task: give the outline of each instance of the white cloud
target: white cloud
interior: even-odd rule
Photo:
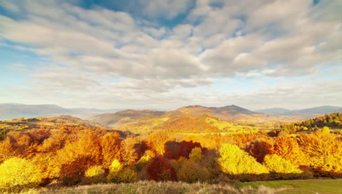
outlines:
[[[186,103],[199,94],[196,90],[211,87],[214,81],[224,77],[234,78],[239,77],[256,77],[273,76],[273,78],[288,76],[298,77],[317,73],[318,69],[342,63],[342,24],[336,7],[341,6],[339,2],[323,2],[313,8],[310,1],[282,1],[278,0],[240,1],[197,0],[192,10],[193,1],[164,1],[160,0],[144,1],[141,8],[147,18],[137,18],[125,12],[111,10],[99,7],[85,9],[65,2],[40,0],[34,1],[13,1],[1,2],[1,6],[12,12],[22,16],[15,19],[0,14],[0,47],[29,51],[49,59],[49,63],[43,68],[35,69],[31,74],[31,86],[26,89],[41,93],[51,87],[59,95],[47,99],[58,101],[55,97],[66,99],[65,94],[78,100],[93,97],[90,91],[97,92],[101,99],[119,99],[129,96],[127,100],[136,95],[149,102],[149,98],[164,101],[173,98],[172,102]],[[170,20],[189,11],[185,20],[170,30],[167,26],[157,25],[153,21],[159,18]],[[215,98],[217,90],[212,90],[212,95],[208,94],[208,100],[221,98],[235,99],[225,95]],[[260,91],[246,96],[265,96],[269,94]],[[180,94],[178,90],[187,90],[185,97]],[[281,97],[285,93],[279,93],[275,96]],[[248,103],[248,98],[240,102]],[[108,100],[108,104],[115,100]],[[10,45],[7,41],[15,43]],[[303,95],[306,90],[299,94]]]

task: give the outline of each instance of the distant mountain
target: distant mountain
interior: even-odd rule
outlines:
[[[0,104],[0,120],[8,119],[26,117],[24,118],[29,118],[43,116],[51,116],[66,115],[70,115],[80,117],[89,117],[89,116],[98,114],[110,111],[113,111],[111,110],[90,109],[82,108],[72,108],[70,109],[55,105],[51,104],[35,105],[17,104],[13,104],[7,103],[5,104]]]
[[[305,109],[295,110],[291,111],[292,114],[301,114],[311,116],[331,113],[336,112],[342,112],[342,107],[332,106],[320,106],[318,107],[309,108]]]
[[[108,126],[113,126],[135,120],[145,118],[153,117],[157,117],[162,115],[166,113],[162,111],[142,110],[123,110],[125,111],[121,111],[114,113],[106,113],[97,115],[90,118],[90,120],[94,121],[101,124]]]
[[[221,119],[228,120],[235,120],[244,119],[263,116],[263,113],[254,112],[250,110],[234,105],[232,105],[221,107],[208,107],[197,105],[191,105],[193,106],[188,106],[182,107],[170,113],[176,114],[183,113],[181,114],[202,115],[209,115],[214,116]]]
[[[311,117],[319,115],[332,113],[335,112],[342,112],[342,107],[332,106],[321,106],[317,107],[303,109],[291,110],[280,108],[276,108],[257,110],[257,111],[265,114],[274,115],[288,115],[286,116],[293,115],[300,115],[308,117]]]
[[[290,114],[291,110],[282,108],[271,108],[269,109],[264,109],[256,110],[256,112],[265,113],[263,114],[278,115],[285,115]]]
[[[222,107],[208,107],[197,105],[193,105],[189,106],[181,107],[174,112],[178,112],[190,114],[218,114],[234,116],[237,115],[245,114],[249,115],[254,114],[259,114],[255,112],[249,110],[235,105],[231,105]]]
[[[122,111],[115,113],[108,113],[97,115],[89,119],[91,120],[107,126],[116,126],[131,122],[135,122],[142,123],[142,120],[148,121],[146,120],[153,118],[160,121],[163,120],[172,119],[176,117],[185,116],[186,119],[187,117],[186,115],[198,117],[199,116],[208,115],[216,117],[220,119],[227,120],[232,120],[247,119],[261,116],[264,114],[254,112],[244,108],[234,105],[227,106],[221,107],[208,107],[197,105],[192,105],[179,108],[173,111],[165,111],[139,110],[128,110]]]

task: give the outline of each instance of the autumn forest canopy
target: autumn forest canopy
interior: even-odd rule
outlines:
[[[269,124],[264,128],[255,124],[238,121],[227,121],[211,115],[206,111],[202,114],[198,111],[199,106],[190,106],[168,113],[159,113],[144,112],[139,119],[139,113],[132,111],[115,113],[122,117],[114,127],[106,127],[93,121],[87,121],[68,116],[13,119],[0,122],[1,137],[0,146],[0,187],[3,189],[54,185],[67,186],[79,184],[135,182],[139,180],[199,182],[216,183],[229,180],[251,181],[256,180],[301,179],[324,177],[342,177],[342,133],[341,129],[342,113],[332,113],[309,119],[295,122],[273,123],[275,128],[271,129]],[[127,114],[135,118],[128,119]]]

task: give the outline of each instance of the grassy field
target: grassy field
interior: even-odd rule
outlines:
[[[23,193],[67,193],[71,194],[82,193],[106,193],[129,194],[174,194],[180,194],[185,193],[190,194],[195,193],[204,194],[208,193],[213,194],[219,193],[226,194],[271,194],[275,193],[284,194],[342,194],[342,179],[313,179],[311,180],[287,180],[273,181],[241,182],[235,182],[224,184],[213,184],[197,183],[191,184],[179,182],[155,182],[143,181],[135,183],[109,184],[86,185],[73,187],[49,188],[35,189],[27,190]]]
[[[290,188],[278,193],[287,194],[294,194],[292,193],[301,194],[342,194],[342,179],[311,179],[307,180],[289,180],[269,181],[265,181],[249,182],[239,183],[238,185],[241,187],[251,186],[255,188],[259,187],[261,185],[265,186],[268,188]]]

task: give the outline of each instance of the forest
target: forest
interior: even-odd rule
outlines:
[[[300,130],[291,130],[284,133],[275,132],[286,129],[282,127],[270,131],[232,124],[212,117],[205,119],[212,128],[204,134],[197,131],[191,130],[185,135],[183,130],[178,131],[173,127],[138,134],[119,131],[90,122],[69,116],[51,117],[43,117],[31,119],[15,119],[0,122],[0,128],[2,136],[0,143],[0,189],[4,190],[48,186],[67,186],[100,183],[128,183],[142,180],[216,183],[232,180],[246,181],[290,179],[303,179],[325,177],[342,177],[342,135],[340,130],[336,130],[340,125],[342,118],[340,112],[286,125],[307,128],[304,133]],[[203,121],[202,117],[194,118],[187,123],[196,126],[196,122]],[[186,123],[179,122],[178,128],[182,128]],[[220,131],[215,126],[225,126]],[[234,132],[223,132],[229,130]]]

